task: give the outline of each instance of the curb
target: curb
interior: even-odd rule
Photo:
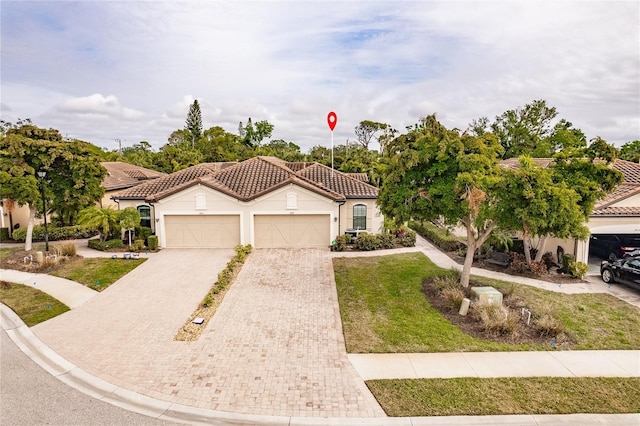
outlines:
[[[526,425],[569,425],[573,424],[590,425],[640,425],[640,413],[628,414],[580,414],[558,415],[522,415],[423,417],[335,418],[252,415],[204,409],[167,402],[122,388],[89,374],[64,358],[42,343],[15,313],[8,307],[0,302],[0,325],[19,348],[37,364],[59,380],[78,391],[97,399],[123,409],[157,419],[186,424],[199,425],[280,425],[284,426],[303,425],[309,426],[348,425],[380,426],[387,425],[417,426],[422,425]]]

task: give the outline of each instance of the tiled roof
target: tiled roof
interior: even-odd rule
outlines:
[[[504,167],[515,169],[519,169],[520,165],[519,158],[514,157],[500,161],[500,165]],[[553,160],[552,158],[532,158],[532,161],[537,165],[543,167],[548,167]]]
[[[319,184],[343,195],[347,198],[377,198],[378,192],[377,188],[352,177],[344,173],[332,170],[331,168],[315,162],[314,164],[301,170],[298,174],[307,178]]]
[[[119,199],[144,199],[150,196],[162,193],[182,187],[198,178],[210,175],[221,170],[230,163],[202,163],[159,178],[152,181],[146,182],[118,193],[113,197]]]
[[[623,183],[627,183],[640,184],[640,164],[637,163],[619,159],[616,159],[611,167],[623,173],[624,177]]]
[[[592,216],[622,216],[633,217],[640,216],[640,207],[617,207],[607,207],[596,209],[592,214]]]
[[[243,201],[249,201],[281,187],[292,183],[335,200],[342,200],[346,198],[377,198],[378,189],[346,174],[331,169],[317,163],[288,163],[274,157],[255,157],[240,163],[216,163],[200,164],[128,190],[119,194],[114,198],[131,199],[145,199],[149,201],[155,201],[194,185],[201,184]]]
[[[102,183],[102,186],[107,190],[114,190],[128,188],[139,184],[143,181],[154,179],[167,175],[165,173],[122,162],[101,162],[101,164],[107,171]]]
[[[368,175],[365,173],[347,173],[347,175],[363,182],[368,183],[369,181]]]

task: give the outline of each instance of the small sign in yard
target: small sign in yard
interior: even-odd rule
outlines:
[[[197,317],[196,319],[195,317],[193,321],[191,321],[195,324],[197,324],[199,325],[204,323],[205,319],[201,317]]]

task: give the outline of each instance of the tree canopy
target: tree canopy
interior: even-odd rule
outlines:
[[[191,134],[192,148],[193,148],[196,140],[202,136],[202,131],[203,127],[201,110],[197,98],[190,106],[186,120],[185,125],[185,129]]]
[[[385,169],[378,200],[382,214],[401,223],[412,218],[418,220],[429,220],[442,219],[447,225],[454,226],[461,224],[467,229],[467,251],[460,284],[468,286],[473,256],[477,247],[483,243],[497,225],[495,189],[500,180],[498,161],[502,148],[493,134],[476,135],[466,134],[462,136],[454,130],[448,130],[436,120],[435,114],[425,118],[409,132],[396,138],[388,144],[384,154]]]
[[[100,165],[101,151],[93,145],[79,140],[64,140],[58,130],[38,128],[30,123],[7,128],[0,138],[0,198],[11,198],[21,205],[28,205],[30,209],[30,217],[25,248],[31,250],[31,235],[36,209],[42,211],[42,205],[39,185],[44,184],[45,197],[52,211],[56,212],[60,223],[73,225],[78,211],[93,204],[101,198],[104,192],[101,183],[107,171]],[[38,171],[46,171],[45,182],[38,181]]]

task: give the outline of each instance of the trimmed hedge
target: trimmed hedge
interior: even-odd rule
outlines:
[[[0,228],[0,241],[5,241],[9,240],[9,228],[3,227],[5,228]]]
[[[98,250],[102,251],[106,251],[113,248],[119,248],[123,246],[123,242],[119,239],[109,240],[103,242],[99,239],[92,239],[88,241],[88,247]]]
[[[77,225],[75,226],[62,227],[50,226],[47,227],[48,239],[50,241],[77,239],[89,238],[98,234],[98,230],[82,225]],[[44,225],[33,226],[32,241],[44,241],[45,235]],[[17,241],[24,242],[26,239],[27,227],[14,230],[12,237]]]
[[[429,222],[410,222],[409,226],[416,231],[422,236],[444,251],[457,251],[466,248],[466,246],[445,229],[440,228]]]
[[[147,238],[148,246],[149,250],[156,250],[158,246],[158,237],[155,235],[151,235]]]

